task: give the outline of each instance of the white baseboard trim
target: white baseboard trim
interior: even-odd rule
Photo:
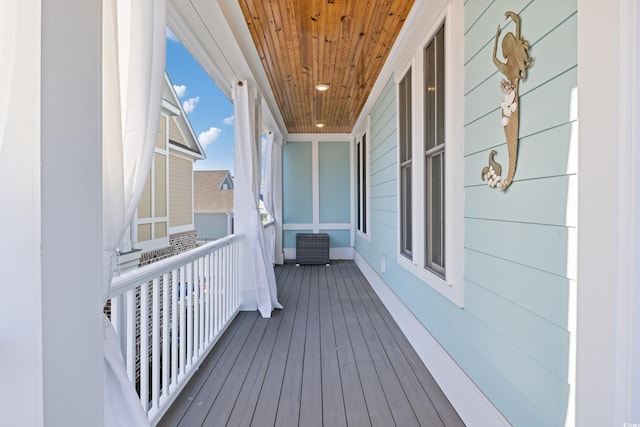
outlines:
[[[395,293],[357,251],[354,251],[354,260],[400,328],[416,351],[419,356],[460,416],[467,426],[512,426],[449,355]]]
[[[354,256],[354,248],[350,247],[330,247],[330,259],[334,259],[336,260],[340,259],[347,260],[352,260]],[[296,258],[296,248],[284,248],[284,259],[295,260]]]

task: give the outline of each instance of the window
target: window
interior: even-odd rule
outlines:
[[[429,269],[444,277],[445,273],[445,131],[445,56],[444,24],[424,49],[424,80],[425,84],[424,99],[425,178],[425,255],[425,268]]]
[[[412,87],[411,81],[412,75],[410,68],[399,83],[399,113],[400,121],[399,125],[400,177],[400,233],[401,253],[408,258],[412,260],[412,190],[411,186],[412,180],[412,97],[411,93]]]
[[[368,154],[369,150],[368,143],[369,124],[367,124],[367,130],[356,143],[356,196],[357,204],[356,225],[358,231],[366,235],[368,234],[368,200],[369,194],[368,187]]]
[[[464,37],[463,20],[452,11],[461,5],[449,3],[431,27],[426,29],[415,38],[415,51],[407,57],[404,67],[396,70],[397,114],[398,243],[397,263],[416,276],[423,282],[461,307],[463,302],[464,216],[464,202],[462,140],[464,125],[461,107],[464,103],[464,87],[460,83],[464,78]]]

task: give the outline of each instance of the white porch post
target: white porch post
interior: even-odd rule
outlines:
[[[640,9],[634,0],[618,0],[604,3],[587,0],[578,0],[578,36],[579,144],[578,299],[576,426],[620,426],[640,423],[640,260],[640,230],[637,225],[640,208],[640,135],[638,128],[640,117],[640,56],[638,49],[640,42]],[[604,165],[611,172],[603,174],[599,172]]]
[[[4,284],[0,307],[0,376],[5,387],[0,387],[0,425],[23,426],[50,425],[101,425],[103,420],[102,323],[100,312],[102,264],[101,145],[101,2],[8,0],[2,3],[1,14],[7,6],[16,8],[15,42],[17,46],[13,82],[3,82],[0,98],[7,97],[6,86],[11,86],[6,133],[0,135],[0,235],[4,243],[0,248],[0,275]]]
[[[277,150],[272,154],[276,157],[275,159],[273,172],[274,186],[275,190],[273,194],[274,213],[276,220],[276,229],[275,262],[277,264],[284,264],[283,239],[283,235],[282,220],[283,216],[282,209],[282,146],[285,142],[278,136],[274,141],[277,146]]]

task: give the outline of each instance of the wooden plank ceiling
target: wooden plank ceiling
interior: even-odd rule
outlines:
[[[413,4],[413,0],[238,0],[289,133],[351,133],[357,119],[396,38]],[[329,84],[329,89],[323,92],[314,89],[317,84]],[[317,127],[316,123],[324,123],[324,127]]]

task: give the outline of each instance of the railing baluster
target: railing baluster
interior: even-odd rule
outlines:
[[[187,275],[187,282],[186,286],[188,291],[188,296],[186,304],[187,314],[186,348],[187,354],[186,353],[187,370],[191,369],[193,353],[193,305],[194,297],[193,274],[193,260],[186,265]]]
[[[172,391],[174,387],[177,387],[178,375],[178,326],[179,314],[178,293],[179,283],[178,276],[179,278],[178,270],[174,269],[172,272],[172,279],[171,290],[172,294],[171,313],[171,382],[172,382],[170,391]]]
[[[170,308],[169,304],[170,298],[170,277],[169,273],[164,273],[162,280],[162,376],[161,387],[162,391],[161,398],[162,400],[166,399],[169,392],[169,374],[170,352],[169,322],[170,316]]]
[[[180,280],[179,284],[180,290],[180,319],[179,350],[180,370],[179,377],[186,375],[186,366],[187,362],[186,355],[186,345],[187,341],[186,336],[186,297],[187,289],[185,273],[185,266],[180,266]]]
[[[198,356],[200,356],[204,350],[205,314],[205,296],[204,267],[204,257],[200,257],[198,260],[199,289],[199,305],[200,309],[199,314],[199,323],[198,346]]]
[[[135,384],[136,352],[136,290],[133,289],[126,292],[126,307],[127,311],[126,318],[126,326],[127,330],[126,335],[126,363],[128,376],[131,382]]]
[[[210,279],[209,275],[210,269],[210,262],[209,264],[210,255],[206,254],[203,258],[203,263],[204,291],[205,303],[204,326],[204,346],[208,345],[210,340],[210,321],[209,323],[210,315],[210,297],[211,293],[210,289]]]
[[[149,330],[148,326],[149,318],[148,299],[149,287],[148,282],[144,282],[140,288],[140,380],[140,399],[144,409],[148,409],[148,405],[149,397],[148,393],[149,383],[149,342],[148,344]]]
[[[200,298],[200,286],[198,274],[199,260],[197,259],[193,261],[193,272],[192,270],[194,295],[193,304],[193,349],[192,358],[196,358],[199,354],[199,322],[200,308],[199,304]]]
[[[151,407],[156,410],[159,406],[160,374],[160,278],[154,278],[152,286],[152,327],[151,331],[152,341],[151,362],[151,366],[152,370],[151,375],[151,380],[152,386],[151,393],[152,397],[151,402]]]

